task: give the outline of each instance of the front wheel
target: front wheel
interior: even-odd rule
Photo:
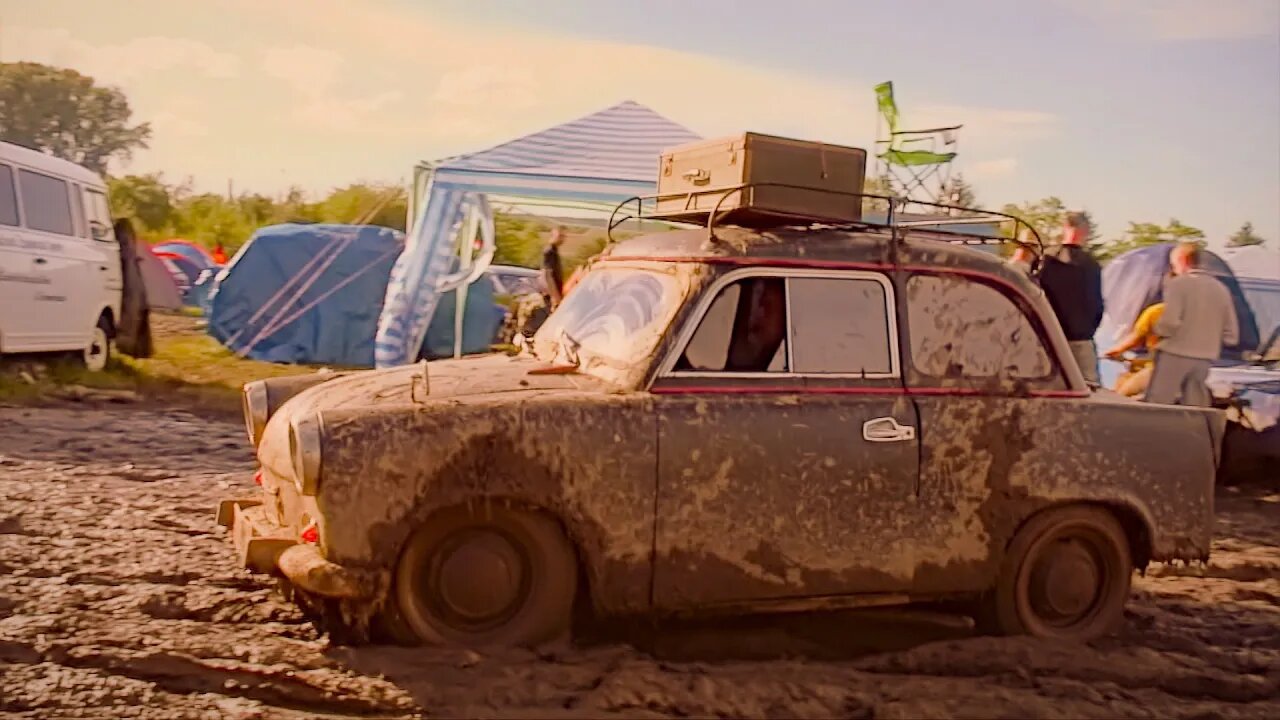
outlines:
[[[112,329],[109,319],[105,316],[100,317],[93,331],[90,343],[83,351],[82,357],[86,369],[92,372],[99,372],[105,369],[110,359],[112,350]]]
[[[1040,637],[1087,642],[1115,631],[1123,621],[1123,609],[1128,597],[1132,570],[1130,549],[1125,532],[1112,514],[1101,508],[1078,506],[1047,510],[1033,517],[1020,529],[1007,550],[996,587],[988,599],[987,620],[993,629],[1005,634],[1024,634]]]
[[[544,514],[491,505],[472,508],[451,508],[435,514],[408,541],[396,569],[394,595],[399,624],[412,633],[412,640],[425,644],[470,647],[503,646],[532,646],[564,638],[569,633],[577,580],[577,565],[572,546],[557,523]]]

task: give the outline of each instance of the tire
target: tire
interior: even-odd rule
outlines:
[[[82,360],[87,370],[94,372],[99,372],[105,369],[111,358],[113,347],[113,330],[109,320],[104,314],[99,319],[93,331],[93,335],[90,344],[82,352]]]
[[[421,644],[469,647],[530,647],[568,638],[577,583],[577,564],[573,548],[557,523],[547,515],[492,505],[470,509],[458,507],[438,512],[413,534],[403,550],[395,572],[393,618]]]
[[[1128,537],[1114,515],[1101,508],[1082,506],[1050,509],[1032,517],[1017,533],[1005,553],[996,587],[988,598],[980,621],[990,629],[1003,634],[1088,642],[1116,631],[1122,623],[1133,569]]]

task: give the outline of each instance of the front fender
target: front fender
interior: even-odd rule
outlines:
[[[391,568],[408,536],[440,508],[467,504],[504,501],[540,509],[558,518],[578,550],[599,608],[611,612],[647,609],[654,527],[653,511],[656,488],[656,427],[646,394],[550,393],[529,396],[508,395],[381,409],[324,411],[323,472],[315,502],[325,556],[339,564],[377,568]]]

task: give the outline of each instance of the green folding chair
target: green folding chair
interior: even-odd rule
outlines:
[[[899,113],[893,94],[892,82],[884,82],[875,87],[879,112],[884,122],[878,124],[877,150],[882,175],[890,179],[895,194],[910,198],[923,191],[930,197],[919,199],[946,204],[951,161],[956,157],[957,134],[962,125],[916,130],[899,130]],[[887,129],[887,137],[881,136],[880,125]]]

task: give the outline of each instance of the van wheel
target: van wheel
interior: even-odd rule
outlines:
[[[1087,642],[1115,631],[1123,621],[1123,609],[1128,597],[1132,571],[1131,554],[1126,534],[1119,523],[1108,511],[1094,507],[1076,506],[1048,510],[1031,518],[1018,532],[1007,550],[996,587],[989,597],[984,618],[991,629],[1008,635],[1024,634],[1038,637]]]
[[[397,618],[418,643],[470,647],[503,646],[534,646],[568,637],[577,582],[577,565],[574,550],[558,524],[547,515],[492,505],[469,508],[452,508],[437,513],[408,540],[396,569],[394,595]]]
[[[97,372],[105,369],[112,353],[112,330],[110,320],[104,315],[99,320],[93,331],[91,342],[83,351],[83,361],[88,371]]]

